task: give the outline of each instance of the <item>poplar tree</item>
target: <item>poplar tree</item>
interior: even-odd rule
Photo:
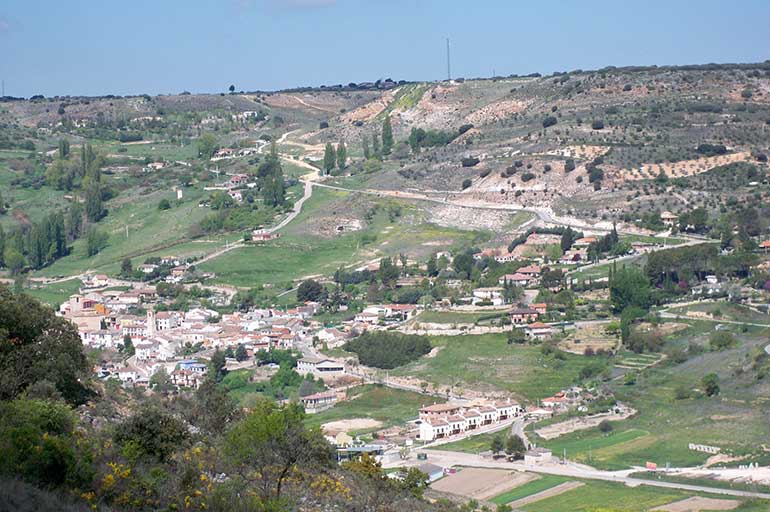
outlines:
[[[336,164],[336,153],[334,147],[331,143],[327,143],[325,147],[324,158],[324,170],[326,174],[329,174],[334,168]]]
[[[347,154],[346,147],[344,141],[340,141],[337,147],[336,155],[337,167],[341,172],[347,165]]]
[[[379,135],[377,131],[376,130],[373,134],[372,140],[373,156],[376,157],[380,157],[380,146]]]

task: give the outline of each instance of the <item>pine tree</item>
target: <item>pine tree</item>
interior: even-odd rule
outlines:
[[[362,142],[363,154],[364,158],[367,160],[371,157],[371,153],[368,138],[365,134],[362,138]]]
[[[344,141],[341,141],[337,147],[336,156],[337,166],[340,171],[344,170],[347,165],[347,156],[346,147]]]
[[[394,143],[392,127],[391,123],[390,116],[386,116],[383,122],[382,131],[382,151],[383,155],[389,155],[393,148]]]
[[[325,147],[324,158],[324,170],[326,174],[330,174],[334,168],[336,164],[336,155],[334,147],[331,143],[327,143]]]

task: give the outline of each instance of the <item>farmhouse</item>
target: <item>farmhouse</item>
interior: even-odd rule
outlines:
[[[253,230],[251,236],[252,242],[262,242],[272,240],[279,238],[280,234],[267,231],[267,230],[260,229],[258,230]]]
[[[536,322],[529,324],[524,327],[525,333],[528,337],[540,340],[546,339],[551,337],[554,333],[554,329],[550,326],[541,322]]]
[[[485,288],[478,288],[473,291],[473,299],[472,303],[475,305],[484,302],[488,302],[495,306],[498,306],[504,304],[503,292],[503,288],[495,287],[489,287]]]
[[[678,216],[669,211],[665,211],[660,214],[661,220],[665,226],[673,226],[678,220]]]
[[[304,357],[297,362],[297,372],[302,375],[311,374],[322,377],[334,377],[342,375],[345,373],[344,364],[336,362],[330,359],[309,357]]]
[[[323,392],[317,393],[300,398],[300,402],[304,407],[306,412],[310,414],[316,413],[332,407],[337,402],[337,394],[333,391],[327,391]]]
[[[530,308],[518,308],[510,311],[511,321],[514,325],[528,324],[536,321],[538,317],[538,313],[537,310]]]
[[[503,285],[507,284],[511,284],[519,286],[527,286],[531,280],[530,276],[518,272],[513,274],[506,274],[502,276],[498,279],[498,284]]]

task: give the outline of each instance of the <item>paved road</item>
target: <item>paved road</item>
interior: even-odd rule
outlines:
[[[617,482],[634,487],[641,485],[690,491],[750,498],[770,499],[770,494],[757,492],[713,487],[635,478],[628,475],[643,470],[639,468],[620,471],[602,471],[585,465],[573,463],[561,464],[557,463],[537,464],[527,464],[521,461],[511,462],[482,457],[478,455],[429,449],[424,452],[428,454],[429,462],[445,467],[460,466],[507,469],[579,478]],[[397,461],[384,464],[385,467],[393,466],[414,465],[421,461],[411,460],[409,461]]]

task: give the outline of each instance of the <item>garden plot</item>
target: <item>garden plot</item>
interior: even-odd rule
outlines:
[[[719,499],[695,496],[681,500],[653,509],[654,511],[677,512],[690,512],[713,511],[732,510],[741,505],[741,501],[726,499]]]
[[[664,356],[659,354],[633,354],[635,355],[626,356],[620,359],[616,362],[615,367],[630,370],[640,371],[658,363]]]

